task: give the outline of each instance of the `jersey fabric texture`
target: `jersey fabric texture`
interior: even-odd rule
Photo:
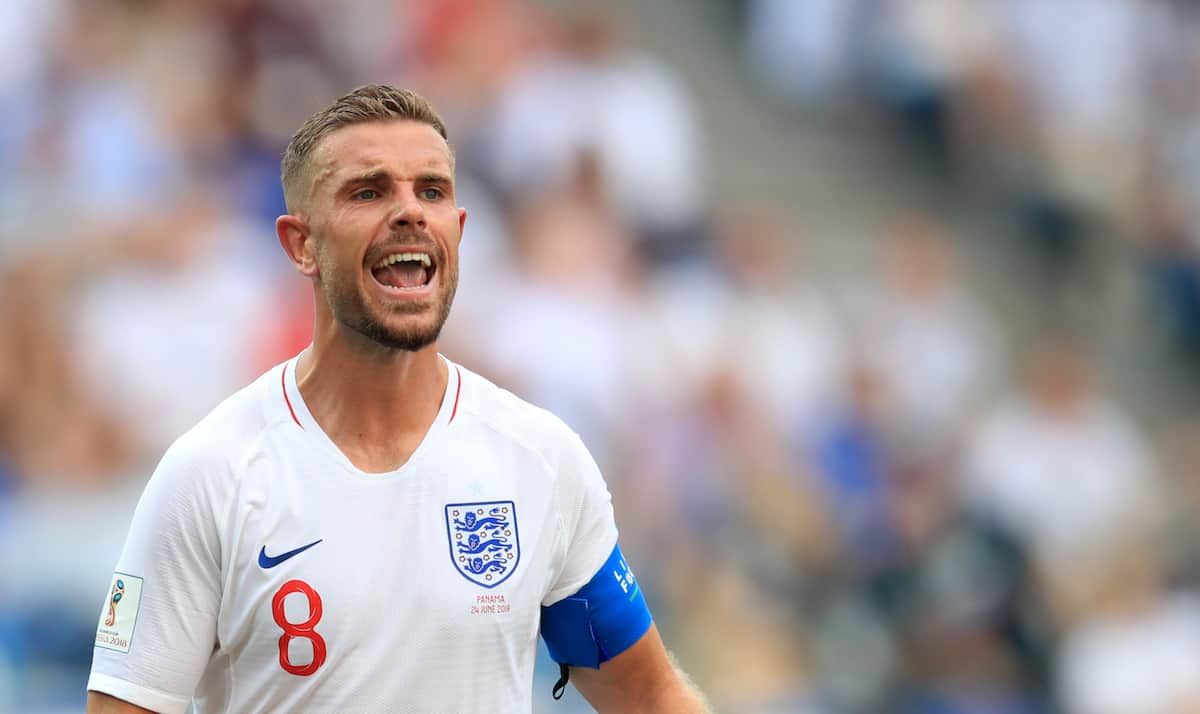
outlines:
[[[210,712],[311,711],[399,712],[530,711],[540,609],[575,593],[593,578],[615,548],[617,536],[608,489],[582,441],[560,420],[448,361],[448,387],[436,420],[408,462],[393,472],[372,475],[356,468],[323,432],[306,407],[295,381],[295,357],[229,398],[168,449],[141,497],[100,618],[117,629],[98,635],[88,687],[154,710]],[[119,586],[138,595],[114,602]]]

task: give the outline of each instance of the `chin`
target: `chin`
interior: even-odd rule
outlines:
[[[436,342],[441,332],[443,321],[430,319],[424,316],[392,316],[391,318],[378,321],[371,321],[358,331],[385,348],[414,352],[421,350]]]
[[[335,318],[341,325],[386,349],[416,352],[435,343],[448,316],[451,296],[437,296],[426,300],[401,302],[389,304],[372,303],[368,295],[360,294],[349,300],[334,293],[327,296],[328,303]]]

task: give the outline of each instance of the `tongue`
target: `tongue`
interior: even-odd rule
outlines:
[[[422,286],[428,281],[425,267],[418,263],[407,261],[390,265],[385,268],[374,271],[374,274],[381,284],[401,288],[409,288]]]

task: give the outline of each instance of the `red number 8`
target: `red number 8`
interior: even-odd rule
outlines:
[[[274,621],[285,631],[279,640],[279,661],[282,668],[291,674],[301,676],[311,676],[326,660],[326,644],[321,635],[315,632],[314,628],[319,622],[323,612],[321,598],[315,590],[305,582],[300,580],[292,580],[285,583],[273,596],[272,605]],[[308,602],[310,613],[308,619],[301,623],[291,623],[286,620],[284,610],[284,601],[287,595],[298,592],[304,594]],[[308,639],[313,646],[313,659],[308,665],[295,665],[291,663],[288,654],[288,645],[293,638]]]

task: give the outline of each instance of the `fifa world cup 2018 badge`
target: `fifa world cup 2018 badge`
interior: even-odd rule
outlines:
[[[104,625],[111,627],[115,624],[116,618],[116,608],[123,596],[125,591],[125,582],[121,579],[117,579],[113,586],[110,596],[108,606],[108,613]]]
[[[99,618],[95,643],[97,647],[124,653],[129,653],[140,605],[140,598],[144,582],[141,577],[125,573],[114,573],[108,595],[103,602]]]
[[[482,502],[446,504],[445,511],[450,557],[458,572],[469,581],[486,588],[493,588],[508,579],[517,568],[520,558],[520,543],[518,535],[515,503],[511,501]]]

